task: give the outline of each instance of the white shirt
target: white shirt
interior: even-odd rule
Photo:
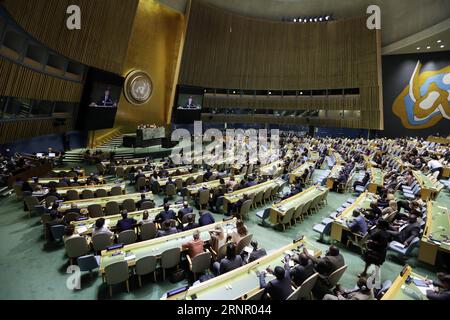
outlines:
[[[442,163],[436,160],[430,160],[427,165],[428,165],[429,169],[432,170],[434,169],[443,167]]]

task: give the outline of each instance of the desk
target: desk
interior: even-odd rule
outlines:
[[[308,161],[306,162],[295,169],[291,172],[289,174],[289,182],[290,184],[294,183],[297,178],[303,175],[304,171],[310,167],[314,168],[315,166],[315,162],[311,161]]]
[[[168,176],[171,176],[177,173],[177,171],[178,171],[180,175],[189,173],[189,170],[192,169],[192,166],[179,166],[181,167],[170,168],[164,169],[168,172]],[[151,176],[155,171],[156,170],[151,170],[149,171],[145,171],[141,172],[145,175],[146,178],[150,178]],[[156,172],[158,172],[157,170]]]
[[[310,200],[314,199],[326,192],[328,189],[321,187],[313,186],[299,193],[276,204],[272,205],[269,218],[270,222],[277,225],[288,210],[294,207],[298,207],[300,204],[305,203]]]
[[[203,176],[206,171],[201,170],[197,172],[180,175],[174,176],[171,177],[173,182],[178,179],[182,179],[183,182],[186,182],[187,179],[191,177],[194,178],[194,182],[199,176]],[[157,180],[160,186],[164,186],[167,184],[168,180],[168,178],[160,178]],[[217,172],[215,171],[210,171],[214,174],[217,174]]]
[[[99,204],[104,208],[107,202],[114,201],[119,204],[123,202],[124,200],[128,199],[132,199],[136,202],[141,199],[141,194],[145,193],[131,193],[133,194],[128,194],[115,196],[87,199],[68,201],[62,202],[59,204],[58,211],[63,212],[67,211],[71,208],[71,204],[75,203],[79,209],[86,208],[90,205],[95,204]],[[152,192],[148,192],[144,194],[148,200],[153,200],[153,196]]]
[[[62,177],[41,177],[43,178],[38,178],[38,180],[37,184],[44,185],[48,184],[52,182],[56,183],[57,184],[61,178]],[[81,177],[78,177],[78,183],[85,184],[88,177],[89,176],[85,176]],[[102,176],[98,176],[97,179],[99,179],[100,183],[104,184],[104,177]],[[28,182],[33,185],[37,185],[36,184],[33,179],[29,179]]]
[[[301,241],[284,246],[276,250],[261,258],[236,269],[219,276],[206,281],[196,286],[192,287],[186,292],[170,297],[171,300],[178,300],[182,299],[191,300],[193,295],[196,294],[198,300],[246,300],[261,291],[258,277],[255,272],[264,270],[269,266],[273,269],[277,266],[284,266],[282,261],[285,256],[287,251],[293,251],[302,252],[304,246],[309,250],[313,251],[313,254],[317,257],[321,256],[321,251],[312,244],[302,239]],[[266,282],[273,280],[274,276],[270,274],[266,274]],[[225,287],[231,285],[231,290]]]
[[[56,169],[52,169],[51,171],[57,174],[66,174],[66,175],[71,172],[76,172],[78,175],[85,176],[85,169],[73,169],[73,170],[70,168],[60,168]]]
[[[382,298],[381,300],[428,300],[426,296],[422,293],[420,291],[416,285],[411,281],[410,285],[405,283],[409,276],[420,279],[424,279],[426,278],[418,274],[412,272],[412,268],[407,265],[405,272],[397,277],[389,289]],[[417,294],[415,296],[407,291],[411,291]]]
[[[450,213],[446,207],[442,206],[435,202],[429,201],[427,204],[427,218],[423,236],[421,238],[419,250],[419,260],[435,266],[435,264],[438,251],[450,254]]]
[[[271,176],[275,175],[284,169],[284,162],[283,160],[280,160],[264,165],[259,168],[259,173],[264,176]],[[272,172],[274,165],[276,169],[275,172]]]
[[[443,170],[442,177],[445,178],[449,178],[450,176],[450,167],[449,165],[445,165],[443,168]]]
[[[99,189],[103,189],[107,191],[107,192],[111,192],[112,187],[121,187],[123,195],[124,194],[126,193],[126,184],[124,183],[120,183],[118,184],[114,183],[110,183],[108,184],[90,185],[80,186],[58,187],[56,188],[58,193],[63,196],[65,196],[69,190],[74,190],[78,192],[78,194],[80,194],[85,190],[89,190],[94,192]]]
[[[78,221],[72,221],[71,223],[75,228],[75,232],[81,235],[91,235],[96,221],[96,220],[100,218],[90,218],[90,219]],[[156,208],[131,212],[128,213],[128,218],[133,218],[139,222],[142,218],[144,211],[148,211],[149,216],[149,220],[154,220],[159,213],[164,210],[164,207],[156,207]],[[116,215],[112,215],[101,217],[105,219],[105,224],[109,229],[113,231],[118,221],[122,219],[121,213]],[[177,205],[171,205],[170,209],[174,210],[176,214],[183,206],[181,203]]]
[[[432,182],[430,178],[420,171],[413,171],[413,174],[416,179],[421,187],[421,192],[420,190],[422,200],[427,201],[433,198],[437,192],[437,186],[436,184]]]
[[[335,164],[330,172],[326,181],[326,186],[331,190],[333,187],[335,179],[338,177],[339,173],[344,167],[343,165],[339,164]]]
[[[190,195],[194,195],[197,194],[200,188],[206,188],[210,190],[212,190],[220,186],[220,178],[216,180],[210,181],[192,185],[186,187],[186,188],[189,192]],[[243,179],[244,175],[236,175],[238,176],[234,176],[236,183],[241,183],[239,182]],[[223,178],[224,182],[225,180],[225,185],[230,179],[230,177]]]
[[[368,191],[371,193],[376,193],[378,188],[379,188],[383,187],[384,183],[384,175],[383,170],[379,168],[371,167],[370,181],[368,187]]]
[[[209,231],[213,230],[218,226],[222,226],[227,233],[234,229],[237,221],[235,218],[231,220],[219,222],[190,230],[162,237],[139,242],[124,246],[125,247],[119,249],[108,251],[105,250],[101,252],[100,269],[99,267],[100,273],[104,273],[104,268],[110,264],[115,262],[124,260],[127,252],[135,257],[127,261],[130,268],[136,264],[136,260],[142,257],[151,255],[152,256],[160,256],[165,251],[172,248],[181,248],[182,244],[187,242],[192,239],[194,232],[199,231],[200,233],[200,238],[206,242],[210,241],[211,237]]]
[[[371,202],[375,199],[375,195],[366,191],[356,199],[354,203],[350,205],[332,222],[331,233],[331,238],[336,241],[342,242],[342,236],[343,230],[350,231],[347,225],[347,221],[352,219],[352,214],[354,210],[358,208],[365,209],[369,208]]]
[[[223,206],[225,213],[228,209],[228,204],[230,203],[234,203],[243,198],[244,194],[249,195],[256,194],[256,193],[261,191],[265,191],[269,188],[275,187],[276,186],[280,186],[284,184],[283,180],[279,178],[280,179],[275,179],[269,180],[263,183],[260,183],[250,187],[242,189],[229,193],[227,193],[224,197],[224,206]]]

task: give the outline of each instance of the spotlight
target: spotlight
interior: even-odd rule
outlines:
[[[303,95],[303,92],[301,90],[300,95]]]
[[[233,90],[233,94],[235,94],[237,92]]]
[[[327,22],[330,18],[331,17],[327,15],[325,18],[326,21],[327,19]]]
[[[270,90],[268,93],[270,96],[272,94]]]
[[[297,19],[295,18],[294,17],[293,22],[297,22]]]
[[[319,21],[322,22],[323,20],[322,16],[321,18],[320,16]]]
[[[415,49],[419,50],[422,48],[418,47]]]
[[[442,41],[441,40],[437,40],[437,43],[441,43]]]
[[[441,45],[440,48],[444,48],[445,46],[446,45]]]
[[[299,20],[300,24],[302,22],[302,18],[299,18],[298,22]]]
[[[428,49],[429,49],[432,47],[430,46],[425,47]]]
[[[314,22],[317,22],[319,20],[316,18],[314,18]]]
[[[309,22],[313,22],[313,19],[311,18],[310,17]]]

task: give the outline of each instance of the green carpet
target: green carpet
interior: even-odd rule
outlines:
[[[68,264],[63,245],[46,246],[43,236],[43,228],[37,217],[28,218],[27,213],[23,211],[23,204],[13,195],[0,200],[0,282],[2,286],[0,293],[0,299],[109,299],[107,287],[98,276],[97,272],[90,273],[83,273],[80,290],[73,291],[66,288],[66,282],[69,276],[66,272]],[[337,208],[349,198],[356,195],[330,192],[327,205],[301,223],[298,223],[284,232],[278,231],[272,228],[258,226],[259,220],[254,213],[265,208],[259,208],[250,212],[250,220],[245,223],[263,248],[267,250],[276,249],[289,243],[299,235],[304,235],[324,251],[328,246],[316,241],[318,234],[313,231],[312,227]],[[137,279],[131,278],[131,291],[127,293],[123,284],[114,287],[113,299],[158,299],[168,290],[187,284],[187,279],[175,284],[160,280],[155,284],[151,275],[143,278],[143,287],[139,288]],[[364,264],[358,252],[354,252],[338,244],[349,268],[340,281],[343,286],[351,288],[355,285],[358,273],[362,271]],[[382,280],[394,280],[404,266],[389,254],[388,258],[381,268]],[[416,272],[432,277],[437,270],[425,264],[418,262],[417,258],[412,258],[407,261]],[[443,190],[437,200],[444,205],[450,208],[450,199],[448,190]],[[162,198],[157,196],[156,205],[162,204]],[[88,172],[94,171],[94,167],[87,167]],[[128,192],[134,192],[134,188],[130,186]],[[222,219],[222,215],[215,215],[218,220]]]

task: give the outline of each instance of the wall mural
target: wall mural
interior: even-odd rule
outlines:
[[[410,129],[423,129],[432,127],[442,120],[450,120],[450,65],[442,69],[434,71],[428,71],[421,73],[422,65],[420,61],[418,61],[409,82],[409,84],[394,101],[392,108],[395,115],[400,118],[404,127]]]

